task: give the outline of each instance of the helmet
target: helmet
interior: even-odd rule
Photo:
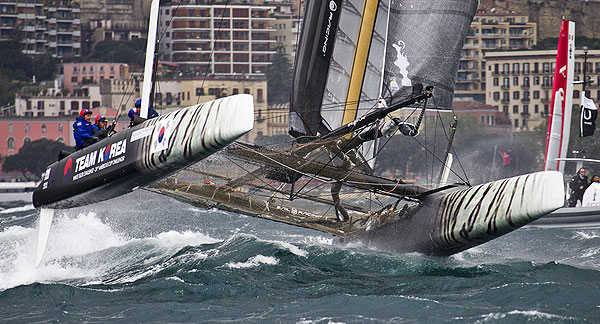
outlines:
[[[138,109],[134,108],[132,108],[128,113],[128,117],[131,119],[135,118],[134,117],[134,115],[138,114],[139,116]]]
[[[87,109],[82,109],[79,114],[80,117],[83,117],[85,115],[90,114],[90,115],[94,113],[91,110]]]
[[[137,99],[135,102],[134,106],[138,108],[142,107],[141,106],[142,101],[141,99]]]
[[[104,116],[100,115],[95,118],[95,123],[98,124],[98,122],[108,122],[108,119]]]

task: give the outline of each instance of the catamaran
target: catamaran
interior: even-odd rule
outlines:
[[[473,186],[464,183],[444,184],[449,170],[445,167],[438,185],[421,186],[377,175],[373,168],[381,141],[397,132],[409,139],[418,135],[426,109],[448,109],[451,105],[460,52],[477,6],[478,0],[406,1],[374,0],[331,0],[307,2],[293,76],[293,88],[289,113],[289,132],[294,138],[293,142],[272,146],[258,146],[234,141],[252,128],[252,98],[247,95],[234,96],[191,107],[150,120],[72,155],[50,166],[34,196],[34,203],[39,207],[66,208],[118,196],[139,186],[193,205],[215,208],[309,228],[331,234],[345,242],[359,240],[370,246],[402,252],[415,251],[435,255],[451,255],[503,235],[555,210],[563,205],[562,173],[555,171],[540,172]],[[51,219],[45,215],[49,209],[42,209],[37,263],[41,261]],[[419,118],[414,125],[391,114],[401,109],[419,111]],[[186,175],[194,174],[198,181],[187,181],[177,176],[158,181],[183,168]],[[156,29],[158,3],[152,2],[151,31]],[[154,53],[154,41],[149,38],[147,55]],[[144,97],[149,93],[146,83],[144,78]],[[147,99],[141,107],[152,107]],[[152,65],[147,56],[146,71]]]
[[[548,127],[544,165],[544,170],[555,170],[564,174],[565,162],[577,162],[577,170],[585,163],[599,163],[600,160],[568,157],[570,134],[574,80],[575,38],[575,23],[563,19],[558,42],[553,88],[553,92]],[[575,207],[564,207],[532,223],[531,226],[546,227],[583,228],[600,228],[600,190],[597,195],[590,194],[588,200],[584,199],[581,206]],[[587,62],[584,62],[584,70],[582,102],[582,113],[580,117],[580,136],[594,132],[595,126],[593,115],[597,115],[595,104],[586,97],[585,87]]]

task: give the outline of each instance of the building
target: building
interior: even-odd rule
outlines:
[[[455,98],[468,98],[483,102],[485,98],[486,87],[485,78],[486,65],[484,53],[488,51],[507,50],[519,50],[530,49],[537,43],[536,30],[536,23],[530,22],[528,16],[510,11],[499,11],[492,9],[480,9],[475,16],[471,25],[463,47],[455,87]]]
[[[0,40],[16,39],[21,41],[24,45],[23,53],[28,54],[44,54],[48,53],[55,57],[72,56],[81,56],[81,24],[79,16],[80,10],[76,3],[68,0],[34,0],[26,1],[8,0],[0,2]]]
[[[78,0],[80,11],[82,31],[82,50],[84,54],[93,51],[95,45],[99,42],[107,40],[114,40],[118,41],[131,40],[138,38],[147,38],[148,22],[151,0],[115,0],[107,1],[85,0]]]
[[[129,79],[129,67],[127,64],[119,63],[97,63],[87,62],[85,63],[64,63],[59,65],[59,73],[63,88],[68,89],[71,93],[77,88],[83,85],[95,84],[99,85],[103,79]]]
[[[487,66],[486,71],[486,103],[495,107],[511,121],[513,131],[529,131],[544,122],[550,110],[552,95],[553,79],[555,68],[556,50],[544,50],[542,51],[523,51],[487,52],[485,56]],[[600,98],[600,50],[593,50],[588,53],[587,76],[594,82],[587,86],[588,98],[592,99],[597,102]],[[584,54],[583,50],[576,50],[574,77],[575,81],[583,79],[583,70]],[[573,103],[576,108],[579,104],[581,99],[581,85],[574,85]]]
[[[192,71],[204,74],[225,75],[238,74],[263,75],[270,62],[270,55],[275,53],[272,45],[275,41],[272,36],[274,29],[269,25],[275,18],[270,17],[274,7],[233,4],[196,5],[192,4],[168,4],[160,6],[160,19],[159,34],[164,35],[160,44],[160,51],[163,55],[163,60],[176,63]]]
[[[15,112],[16,116],[32,117],[47,117],[69,115],[77,115],[81,109],[90,109],[100,107],[101,103],[100,87],[96,85],[87,85],[80,88],[73,92],[67,92],[57,86],[58,82],[42,82],[39,86],[33,87],[25,87],[17,92],[15,100]]]
[[[281,47],[282,54],[286,54],[291,64],[293,65],[300,37],[302,23],[302,17],[290,16],[288,17],[284,16],[282,17],[277,17],[276,20],[272,21],[271,26],[275,29],[273,36],[276,42],[274,46]]]

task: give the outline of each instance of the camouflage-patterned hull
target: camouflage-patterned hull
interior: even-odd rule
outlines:
[[[49,166],[42,176],[41,184],[33,194],[33,203],[35,207],[62,208],[70,208],[98,202],[122,195],[140,186],[148,185],[208,156],[231,143],[252,129],[254,117],[253,98],[249,95],[235,95],[182,109],[159,117],[147,120],[141,124],[118,133],[75,153]]]
[[[459,188],[452,192],[441,192],[425,197],[422,201],[422,206],[413,214],[397,222],[362,233],[356,238],[368,244],[385,249],[403,252],[419,252],[435,255],[450,255],[483,243],[510,232],[543,216],[563,206],[564,193],[561,173],[548,171],[529,174],[492,182],[464,189]]]

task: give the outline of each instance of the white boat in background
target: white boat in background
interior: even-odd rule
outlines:
[[[554,170],[563,173],[567,162],[577,162],[577,170],[586,164],[600,163],[599,159],[571,158],[567,157],[571,123],[573,90],[574,78],[575,38],[575,23],[563,19],[558,43],[556,65],[554,77],[553,92],[548,128],[545,157],[544,170]],[[588,199],[584,199],[580,207],[563,207],[533,222],[529,226],[541,227],[582,228],[600,228],[600,205],[595,201],[600,200],[600,196],[591,195]],[[584,71],[583,85],[582,106],[590,107],[589,100],[585,95],[586,69],[587,65],[584,61]],[[580,128],[584,128],[584,114],[580,118]],[[597,109],[592,101],[592,109]]]

